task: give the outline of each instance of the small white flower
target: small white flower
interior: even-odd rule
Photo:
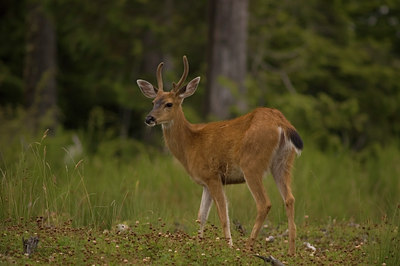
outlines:
[[[274,237],[273,236],[270,236],[266,237],[265,241],[266,239],[266,242],[273,242],[274,241]]]
[[[309,249],[313,252],[309,255],[312,256],[313,256],[316,251],[316,248],[308,242],[304,242],[304,243],[308,249]]]
[[[311,249],[312,251],[316,251],[316,248],[313,246],[308,242],[304,242],[304,244],[305,244],[307,248]]]
[[[118,224],[116,227],[118,232],[122,232],[126,231],[129,227],[125,224]]]

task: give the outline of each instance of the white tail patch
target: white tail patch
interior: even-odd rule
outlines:
[[[291,144],[295,150],[295,151],[297,155],[298,158],[301,154],[302,152],[302,150],[297,149],[291,141],[290,142]]]

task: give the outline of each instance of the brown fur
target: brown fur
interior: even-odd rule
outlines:
[[[173,155],[180,161],[194,181],[203,186],[203,195],[198,218],[201,224],[200,235],[202,236],[204,225],[207,219],[212,198],[215,203],[225,236],[231,245],[231,238],[226,198],[223,189],[223,185],[242,183],[246,183],[253,196],[257,206],[257,217],[247,246],[251,247],[269,211],[271,204],[262,182],[262,178],[265,172],[270,171],[275,180],[286,206],[289,228],[289,254],[295,254],[295,243],[296,227],[294,221],[294,198],[291,191],[291,170],[297,149],[291,142],[288,132],[296,132],[294,128],[279,110],[267,108],[258,108],[247,114],[231,120],[201,124],[191,124],[185,118],[181,105],[184,98],[193,93],[197,86],[199,78],[191,81],[186,88],[181,89],[177,87],[170,92],[155,89],[153,94],[151,86],[143,81],[138,81],[139,86],[147,97],[155,95],[154,103],[163,103],[155,105],[148,117],[154,118],[154,124],[162,124],[165,143]],[[165,103],[173,103],[172,107],[166,107]]]

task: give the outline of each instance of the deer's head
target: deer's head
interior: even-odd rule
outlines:
[[[143,94],[147,97],[153,99],[153,108],[146,117],[145,122],[148,126],[154,126],[158,124],[163,124],[170,123],[174,119],[176,112],[180,111],[183,99],[192,95],[195,91],[200,81],[200,77],[195,78],[187,84],[183,86],[188,74],[189,66],[186,56],[183,57],[184,71],[178,83],[173,83],[172,89],[169,91],[164,91],[163,88],[162,74],[163,62],[160,63],[157,68],[157,77],[158,89],[150,83],[144,80],[138,79],[137,83]]]

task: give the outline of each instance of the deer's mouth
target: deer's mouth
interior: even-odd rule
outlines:
[[[151,122],[149,123],[145,122],[146,125],[150,127],[154,127],[156,124],[156,122]]]

